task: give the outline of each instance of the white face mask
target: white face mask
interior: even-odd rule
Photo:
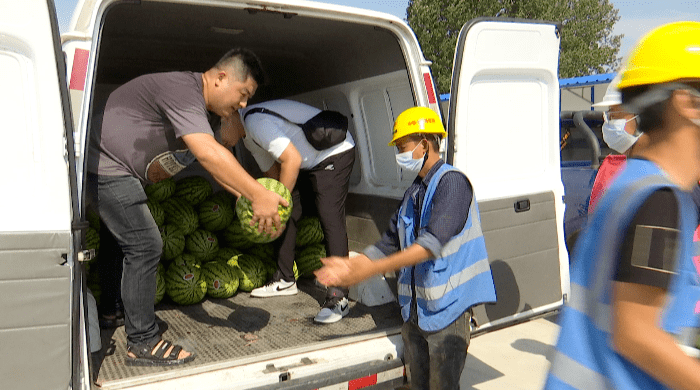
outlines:
[[[413,150],[401,153],[396,154],[396,159],[397,163],[402,170],[410,172],[417,173],[421,170],[424,163],[424,156],[417,159],[413,159],[413,153],[418,146],[420,146],[420,142]]]
[[[636,117],[629,120],[621,119],[617,119],[605,121],[602,127],[603,140],[608,144],[608,146],[619,153],[625,153],[637,140],[639,136],[635,136],[628,133],[625,129],[627,122],[636,118]]]

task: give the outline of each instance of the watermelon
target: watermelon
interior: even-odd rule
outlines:
[[[94,210],[90,209],[88,209],[86,213],[86,219],[88,222],[90,227],[94,229],[99,232],[101,227],[101,221],[99,215]]]
[[[207,284],[202,276],[200,265],[196,264],[174,262],[169,265],[165,276],[166,286],[166,294],[176,303],[182,305],[188,305],[198,303],[203,299],[207,291]]]
[[[163,207],[159,203],[149,199],[146,203],[155,221],[157,226],[160,227],[164,225],[165,219],[165,213]]]
[[[183,231],[184,236],[190,234],[196,230],[199,225],[198,215],[193,206],[192,206],[179,198],[172,197],[161,203],[161,205],[165,212],[165,224],[172,224]]]
[[[258,232],[258,225],[250,226],[253,216],[251,201],[242,195],[237,202],[235,210],[241,226],[246,234],[249,241],[256,243],[266,243],[275,240],[267,234]],[[291,215],[292,209],[292,200],[290,191],[280,182],[271,178],[259,178],[258,180],[265,188],[278,194],[284,198],[290,205],[286,207],[278,205],[278,212],[280,216],[281,223],[286,223]]]
[[[241,271],[239,283],[239,288],[240,290],[249,292],[256,288],[263,286],[267,278],[267,272],[265,267],[261,260],[254,256],[245,254],[240,254],[236,260],[229,260],[228,265],[234,266],[236,261]]]
[[[86,237],[85,248],[89,250],[90,249],[95,249],[95,258],[99,253],[100,243],[100,239],[99,232],[95,229],[89,226],[86,231]],[[91,262],[95,259],[94,259],[89,262]]]
[[[234,271],[234,269],[227,264],[220,262],[212,262],[202,265],[202,273],[207,285],[207,295],[213,298],[228,298],[234,295],[239,285],[238,273]]]
[[[208,199],[218,203],[225,203],[233,209],[234,206],[237,199],[235,195],[225,190],[219,190],[211,195]]]
[[[186,236],[186,241],[185,248],[188,253],[193,255],[203,263],[212,260],[219,249],[218,238],[212,233],[206,230],[198,229],[191,234]]]
[[[326,257],[326,250],[324,244],[315,244],[307,247],[298,249],[295,253],[295,262],[298,268],[298,272],[300,276],[312,277],[314,271],[322,267],[321,258]]]
[[[269,243],[263,244],[256,245],[244,251],[244,253],[250,254],[255,256],[259,258],[265,262],[272,262],[276,264],[277,260],[275,254],[274,245]]]
[[[157,202],[162,202],[169,198],[173,195],[175,191],[176,185],[175,181],[171,177],[166,179],[162,180],[157,183],[148,185],[145,186],[144,190],[149,200]]]
[[[206,178],[199,176],[189,176],[181,179],[177,181],[175,190],[173,197],[184,199],[188,203],[194,206],[199,204],[211,195],[213,191],[210,183]]]
[[[165,268],[162,263],[159,263],[157,267],[156,278],[156,287],[155,304],[157,304],[161,301],[164,296],[166,291],[165,278]]]
[[[322,242],[324,238],[324,234],[320,220],[316,217],[304,216],[297,222],[297,233],[295,245],[298,247],[305,247],[313,244],[317,244]]]
[[[235,213],[231,203],[216,197],[211,197],[198,205],[198,216],[200,225],[206,230],[211,231],[219,231],[225,229],[233,220],[235,216]]]
[[[234,248],[227,247],[223,247],[219,249],[219,250],[216,254],[213,260],[219,262],[226,263],[232,258],[241,254],[242,252]]]
[[[167,224],[160,228],[161,237],[163,242],[163,249],[161,258],[168,261],[173,259],[182,253],[185,247],[186,241],[183,231],[176,226],[171,224]]]
[[[202,264],[200,260],[195,256],[191,254],[187,253],[183,253],[173,259],[172,263],[182,265],[194,265],[201,266]]]
[[[248,239],[248,234],[246,234],[243,228],[237,220],[235,220],[223,230],[219,232],[219,236],[221,241],[227,246],[233,248],[244,250],[250,248],[256,244],[252,242]]]

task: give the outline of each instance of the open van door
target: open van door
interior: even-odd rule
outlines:
[[[560,172],[559,139],[559,87],[558,83],[559,27],[554,23],[525,20],[480,18],[465,24],[459,35],[453,72],[448,127],[449,140],[448,161],[466,172],[473,186],[479,205],[483,230],[497,294],[497,304],[477,307],[475,314],[479,326],[474,333],[506,326],[560,309],[569,291],[568,258],[563,237],[564,195]]]
[[[0,387],[4,389],[45,389],[90,388],[78,386],[76,373],[80,365],[79,342],[80,299],[77,293],[80,267],[75,267],[76,249],[80,247],[79,234],[74,234],[78,214],[73,158],[72,126],[65,77],[65,65],[59,42],[59,33],[53,0],[0,0],[0,131],[2,135],[3,150],[0,154],[0,180],[3,189],[0,193],[0,353]]]

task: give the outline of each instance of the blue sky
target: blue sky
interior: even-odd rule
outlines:
[[[619,10],[620,19],[615,26],[614,34],[624,34],[620,54],[624,58],[638,39],[646,32],[659,25],[674,21],[685,20],[700,21],[700,1],[676,0],[657,0],[651,1],[629,0],[611,0],[612,4]],[[375,0],[371,1],[359,0],[336,0],[323,2],[369,9],[395,15],[404,20],[405,18],[408,0]],[[67,30],[77,0],[55,0],[60,27],[62,32]]]

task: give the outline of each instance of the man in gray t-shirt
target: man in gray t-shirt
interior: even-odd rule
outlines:
[[[255,223],[274,236],[281,234],[282,228],[277,210],[279,204],[288,205],[279,195],[266,189],[246,172],[230,151],[215,139],[210,120],[220,120],[224,127],[238,116],[238,109],[245,107],[264,77],[260,63],[254,54],[244,49],[232,49],[216,65],[204,73],[176,72],[145,75],[132,80],[116,89],[107,99],[101,129],[91,135],[88,158],[88,189],[89,203],[96,208],[105,227],[116,242],[122,265],[121,294],[125,315],[124,322],[127,335],[127,365],[169,365],[185,363],[194,359],[194,354],[160,338],[154,312],[156,268],[161,256],[162,242],[159,230],[147,206],[143,185],[170,177],[196,159],[223,188],[236,195],[251,199]]]

